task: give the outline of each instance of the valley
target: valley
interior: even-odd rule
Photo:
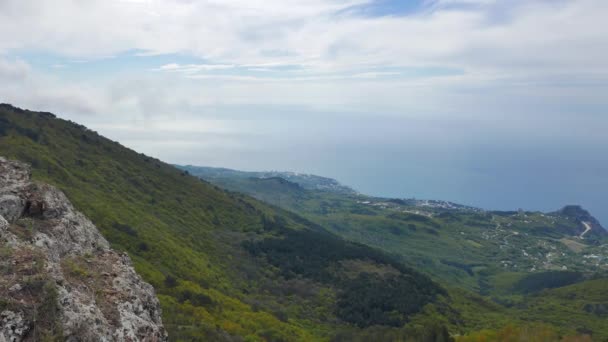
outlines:
[[[377,198],[353,192],[345,193],[307,189],[297,183],[297,178],[290,181],[273,178],[247,177],[242,175],[237,179],[216,174],[212,176],[194,167],[181,167],[190,173],[230,190],[249,194],[261,200],[298,213],[338,235],[350,240],[375,247],[397,256],[407,264],[428,274],[439,282],[474,292],[510,309],[527,307],[529,302],[538,300],[540,291],[582,284],[608,275],[608,232],[582,207],[570,205],[551,213],[530,212],[523,210],[509,212],[484,210],[443,201],[431,200]],[[582,307],[575,311],[584,316]]]
[[[485,283],[497,274],[505,272],[527,273],[541,271],[568,270],[589,273],[608,271],[607,247],[607,232],[588,212],[577,206],[569,206],[552,213],[528,212],[522,210],[510,212],[490,211],[438,200],[394,199],[378,198],[356,193],[354,190],[348,193],[308,189],[298,186],[297,179],[287,183],[255,174],[247,176],[242,174],[237,178],[231,178],[237,171],[233,171],[227,178],[225,174],[208,175],[207,168],[183,167],[190,173],[233,191],[245,193],[283,208],[295,211],[348,239],[368,244],[400,255],[411,263],[423,266],[426,271],[447,281],[456,281],[466,288],[479,291],[480,282]]]

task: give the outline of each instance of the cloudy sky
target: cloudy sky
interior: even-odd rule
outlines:
[[[0,101],[31,109],[50,111],[83,124],[127,146],[170,162],[229,167],[249,170],[272,169],[310,172],[335,177],[365,192],[380,195],[448,199],[489,208],[550,210],[567,203],[581,203],[608,223],[608,139],[606,133],[608,126],[608,0],[141,0],[0,0]]]

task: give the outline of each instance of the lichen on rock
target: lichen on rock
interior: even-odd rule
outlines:
[[[167,335],[161,321],[160,304],[151,285],[143,281],[135,271],[128,255],[114,251],[89,219],[74,208],[63,193],[50,185],[32,182],[29,165],[0,157],[0,341],[34,341],[46,338],[71,341],[166,341]]]

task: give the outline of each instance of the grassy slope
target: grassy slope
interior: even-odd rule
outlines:
[[[421,282],[424,286],[411,288],[421,293],[436,287],[419,274],[366,247],[352,245],[324,232],[319,240],[319,227],[295,215],[267,205],[243,195],[227,192],[180,171],[171,166],[128,149],[76,124],[55,118],[49,114],[25,111],[0,104],[0,155],[30,163],[33,168],[34,178],[57,186],[65,192],[76,207],[91,219],[115,248],[130,253],[138,272],[155,287],[163,308],[163,319],[172,340],[231,340],[233,335],[249,340],[327,340],[337,332],[358,330],[336,316],[336,302],[347,289],[349,278],[358,266],[342,262],[352,259],[373,262],[364,271],[389,267],[399,269],[395,282],[402,284]],[[305,246],[296,247],[281,245],[281,236],[286,238],[295,231],[305,231],[331,258],[320,260],[307,258]],[[353,314],[352,307],[341,308],[345,316]],[[265,254],[285,256],[274,260],[265,258]],[[395,311],[389,319],[404,318]],[[367,291],[364,278],[363,286],[352,291]],[[309,261],[322,262],[318,270]],[[249,242],[250,250],[243,248],[245,240]],[[252,250],[260,256],[252,257]]]

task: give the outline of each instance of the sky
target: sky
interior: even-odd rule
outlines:
[[[0,101],[30,109],[48,111],[80,123],[128,147],[172,163],[227,167],[246,170],[289,170],[330,176],[371,195],[444,199],[491,209],[555,210],[568,203],[582,204],[608,226],[608,112],[608,1],[602,0],[195,0],[0,0]]]

